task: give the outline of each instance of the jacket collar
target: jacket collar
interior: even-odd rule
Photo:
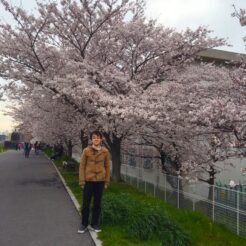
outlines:
[[[103,145],[100,150],[96,150],[95,147],[94,149],[92,145],[89,145],[89,148],[93,151],[97,151],[99,153],[106,152],[107,150]]]

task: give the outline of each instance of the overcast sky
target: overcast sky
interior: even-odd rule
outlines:
[[[147,16],[157,19],[157,21],[165,26],[175,28],[180,31],[188,27],[194,29],[201,25],[205,26],[214,31],[213,35],[219,37],[228,38],[228,41],[233,47],[221,47],[221,49],[241,53],[246,53],[243,41],[242,40],[243,36],[246,36],[246,27],[242,28],[239,24],[238,19],[230,17],[233,10],[232,4],[237,5],[237,9],[246,8],[246,0],[204,0],[200,1],[196,0],[147,0],[146,12]],[[9,118],[4,117],[1,111],[2,111],[7,104],[0,102],[0,132],[4,129],[8,129],[13,128]],[[30,10],[35,8],[35,0],[11,0],[10,2],[14,5],[20,5],[21,2],[24,8]],[[8,15],[6,15],[2,6],[0,6],[0,19],[9,20]]]

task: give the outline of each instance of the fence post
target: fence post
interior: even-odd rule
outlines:
[[[126,165],[125,168],[125,176],[124,174],[125,178],[125,182],[126,182],[127,176],[126,169]]]
[[[128,172],[128,165],[126,165],[126,180],[127,182]]]
[[[138,166],[138,171],[137,184],[137,188],[139,188],[139,184],[140,176],[140,166]]]
[[[179,188],[180,184],[179,183],[179,176],[177,176],[178,187],[177,194],[177,208],[181,207],[179,205],[179,191],[180,193]]]
[[[166,192],[167,187],[165,186],[167,186],[166,181],[167,183],[167,178],[166,173],[164,173],[165,177],[164,182],[165,180],[164,185],[164,189],[165,187],[164,192],[164,200],[167,201]]]
[[[240,196],[240,192],[241,191],[237,190],[237,235],[241,234],[240,233],[239,229],[240,223],[239,224],[240,220],[239,222],[240,218],[239,215],[240,215],[239,211],[240,207],[240,198],[239,200]]]
[[[156,196],[156,188],[158,188],[159,184],[159,175],[158,164],[156,163],[155,167],[154,165],[155,174],[156,178],[155,176],[154,189],[154,196]]]
[[[213,184],[212,189],[212,219],[214,223],[215,217],[215,203],[214,188],[215,187]]]

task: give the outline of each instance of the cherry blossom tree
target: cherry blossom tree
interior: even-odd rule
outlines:
[[[233,5],[234,11],[232,14],[232,17],[235,17],[239,19],[241,26],[245,26],[246,24],[246,10],[244,9],[240,9],[239,12],[237,10],[235,5]]]
[[[74,113],[73,107],[63,104],[57,100],[52,99],[51,97],[43,92],[39,94],[41,91],[34,90],[28,99],[27,97],[24,102],[18,101],[18,107],[14,107],[11,111],[10,114],[19,122],[22,132],[27,133],[33,137],[33,139],[38,139],[49,144],[54,144],[58,141],[65,144],[69,156],[71,157],[72,153],[72,146],[79,144],[78,129],[82,124],[81,120]]]
[[[219,67],[208,64],[198,64],[195,66],[191,66],[180,75],[176,75],[176,80],[158,87],[149,99],[148,103],[148,121],[144,121],[145,127],[141,126],[138,133],[144,139],[144,143],[153,146],[159,154],[157,158],[161,160],[162,168],[169,174],[187,176],[198,179],[213,185],[216,173],[220,172],[221,168],[218,163],[233,157],[237,157],[242,155],[242,150],[238,148],[240,143],[232,130],[227,128],[228,122],[240,122],[243,118],[243,104],[239,107],[233,103],[237,98],[238,94],[233,89],[235,86],[230,76],[233,68]],[[146,103],[144,104],[145,95],[142,95],[141,107],[147,108]],[[171,160],[172,166],[166,164],[166,159]],[[208,178],[203,177],[204,172],[208,174]]]
[[[113,166],[113,171],[112,175],[114,180],[120,180],[120,153],[122,141],[130,134],[134,133],[136,125],[140,125],[143,119],[147,120],[151,110],[141,107],[140,102],[148,101],[155,93],[155,85],[161,84],[165,81],[175,81],[177,75],[193,63],[197,53],[204,49],[211,48],[224,44],[223,40],[209,37],[210,32],[203,26],[194,31],[188,29],[181,33],[157,24],[155,20],[147,20],[144,14],[145,1],[137,0],[128,1],[100,0],[63,1],[38,3],[38,15],[29,14],[24,9],[12,7],[6,0],[1,0],[0,2],[16,21],[16,25],[2,24],[0,28],[0,75],[9,82],[6,87],[16,90],[19,82],[32,91],[37,87],[41,87],[49,91],[54,99],[58,99],[72,108],[80,117],[84,117],[93,126],[102,130],[111,151]],[[162,102],[164,107],[166,102]],[[146,96],[139,100],[144,95]]]

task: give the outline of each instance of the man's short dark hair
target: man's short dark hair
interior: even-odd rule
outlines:
[[[99,136],[102,140],[103,137],[100,131],[96,130],[92,132],[91,131],[90,138],[92,141],[92,136],[94,135]]]

